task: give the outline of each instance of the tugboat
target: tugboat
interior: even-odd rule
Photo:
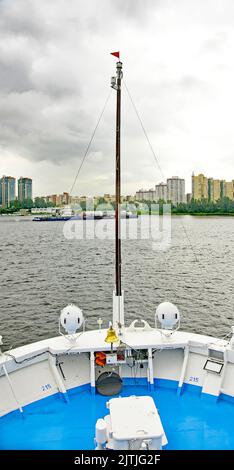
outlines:
[[[0,449],[112,449],[117,450],[206,449],[234,449],[233,421],[234,423],[234,328],[232,328],[230,341],[180,330],[180,313],[177,307],[168,301],[157,306],[153,327],[144,320],[144,313],[129,325],[125,320],[124,297],[121,274],[121,169],[121,88],[123,72],[123,65],[118,52],[114,52],[117,59],[116,76],[111,78],[111,85],[116,93],[116,196],[115,219],[115,286],[113,294],[113,317],[110,326],[106,325],[103,318],[99,318],[97,329],[86,332],[83,311],[72,303],[61,310],[59,336],[3,352],[0,357]]]

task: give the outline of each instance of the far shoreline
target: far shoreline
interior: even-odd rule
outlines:
[[[209,216],[207,217],[216,216],[221,216],[230,217],[234,217],[234,213],[219,213],[221,212],[213,213],[207,213],[203,212],[197,213],[199,212],[193,213],[175,212],[171,212],[171,216],[193,216],[197,217],[199,216],[204,217]],[[143,215],[160,215],[157,213],[149,213],[145,212],[147,213],[138,213],[138,216]],[[163,215],[163,213],[159,214],[162,215]]]
[[[206,213],[202,212],[198,213],[191,213],[175,212],[177,213],[171,212],[171,216],[175,217],[176,216],[180,217],[181,216],[202,217],[234,217],[234,213]],[[0,218],[11,217],[19,217],[25,219],[31,219],[35,216],[32,214],[25,214],[25,215],[14,213],[16,214],[10,214],[3,213],[5,214],[0,214]],[[152,213],[144,212],[142,213],[138,213],[138,217],[147,215],[152,216],[159,215],[163,216],[163,213],[157,214],[159,213]],[[41,215],[46,215],[44,214],[38,214]]]

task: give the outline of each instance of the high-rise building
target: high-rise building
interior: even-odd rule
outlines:
[[[53,206],[59,205],[58,204],[58,196],[55,194],[51,195],[45,196],[45,201],[46,203],[50,203],[54,205]]]
[[[32,180],[31,178],[21,177],[18,180],[18,199],[20,202],[24,202],[26,200],[32,200]]]
[[[155,200],[157,201],[162,200],[166,202],[167,202],[168,198],[168,185],[162,182],[157,185],[155,185]]]
[[[184,203],[186,202],[185,191],[185,180],[180,178],[176,176],[172,176],[172,177],[167,179],[167,195],[168,201],[171,201],[173,205],[174,204]]]
[[[228,198],[232,200],[234,200],[234,180],[230,181],[232,182],[226,182],[225,180],[224,185],[224,194],[223,196]]]
[[[194,200],[199,200],[206,199],[211,202],[216,202],[224,197],[228,197],[229,199],[234,200],[234,180],[227,182],[224,180],[215,179],[211,178],[207,178],[202,174],[195,176],[193,173],[192,178],[192,196]]]
[[[220,194],[221,200],[224,196],[225,198],[225,186],[226,182],[225,180],[221,180],[220,183]]]
[[[15,178],[10,176],[3,176],[0,180],[0,206],[4,207],[8,207],[12,201],[13,202],[15,199]]]
[[[192,197],[195,201],[196,200],[208,199],[208,178],[206,177],[202,174],[200,174],[196,176],[193,173],[192,178]]]
[[[176,176],[172,176],[174,177],[167,179],[167,183],[162,182],[156,185],[155,184],[155,189],[151,189],[147,190],[141,189],[136,192],[136,200],[143,201],[141,200],[153,201],[157,202],[161,200],[166,201],[164,202],[170,201],[174,204],[182,203],[186,203],[185,190],[185,180],[180,178]]]
[[[140,189],[140,190],[136,192],[136,200],[141,201],[156,201],[156,193],[154,189],[152,188],[148,190]]]
[[[221,192],[222,194],[221,187],[221,181],[217,179],[209,178],[208,179],[208,200],[211,202],[217,202],[221,197]]]
[[[72,200],[72,197],[67,192],[63,192],[63,194],[58,194],[60,195],[54,194],[45,196],[45,199],[46,203],[51,203],[55,206],[60,206],[67,205],[71,204]]]

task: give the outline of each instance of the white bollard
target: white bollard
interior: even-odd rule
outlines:
[[[104,445],[107,441],[107,429],[106,422],[104,421],[105,420],[101,418],[97,420],[95,430],[95,437],[96,443],[97,445],[96,450],[102,450]]]

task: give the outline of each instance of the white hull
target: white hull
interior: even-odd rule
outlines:
[[[95,381],[99,374],[103,372],[103,368],[96,365],[94,353],[98,351],[110,351],[110,346],[104,341],[107,333],[105,329],[76,334],[76,341],[72,343],[65,337],[61,336],[31,344],[10,351],[0,356],[0,415],[2,416],[12,411],[59,392],[63,393],[65,400],[67,390],[80,386],[89,384],[95,394]],[[165,336],[161,331],[153,328],[137,328],[132,326],[126,328],[120,340],[130,349],[148,349],[148,357],[135,372],[125,363],[107,366],[111,369],[115,368],[122,378],[143,377],[148,381],[149,387],[153,387],[155,379],[162,379],[177,382],[179,395],[184,384],[189,384],[201,388],[201,392],[204,396],[211,395],[216,399],[222,394],[234,397],[234,351],[228,342],[211,337],[178,331],[174,332],[170,337]],[[213,361],[209,366],[214,367],[215,371],[204,370],[207,360],[212,355]]]

